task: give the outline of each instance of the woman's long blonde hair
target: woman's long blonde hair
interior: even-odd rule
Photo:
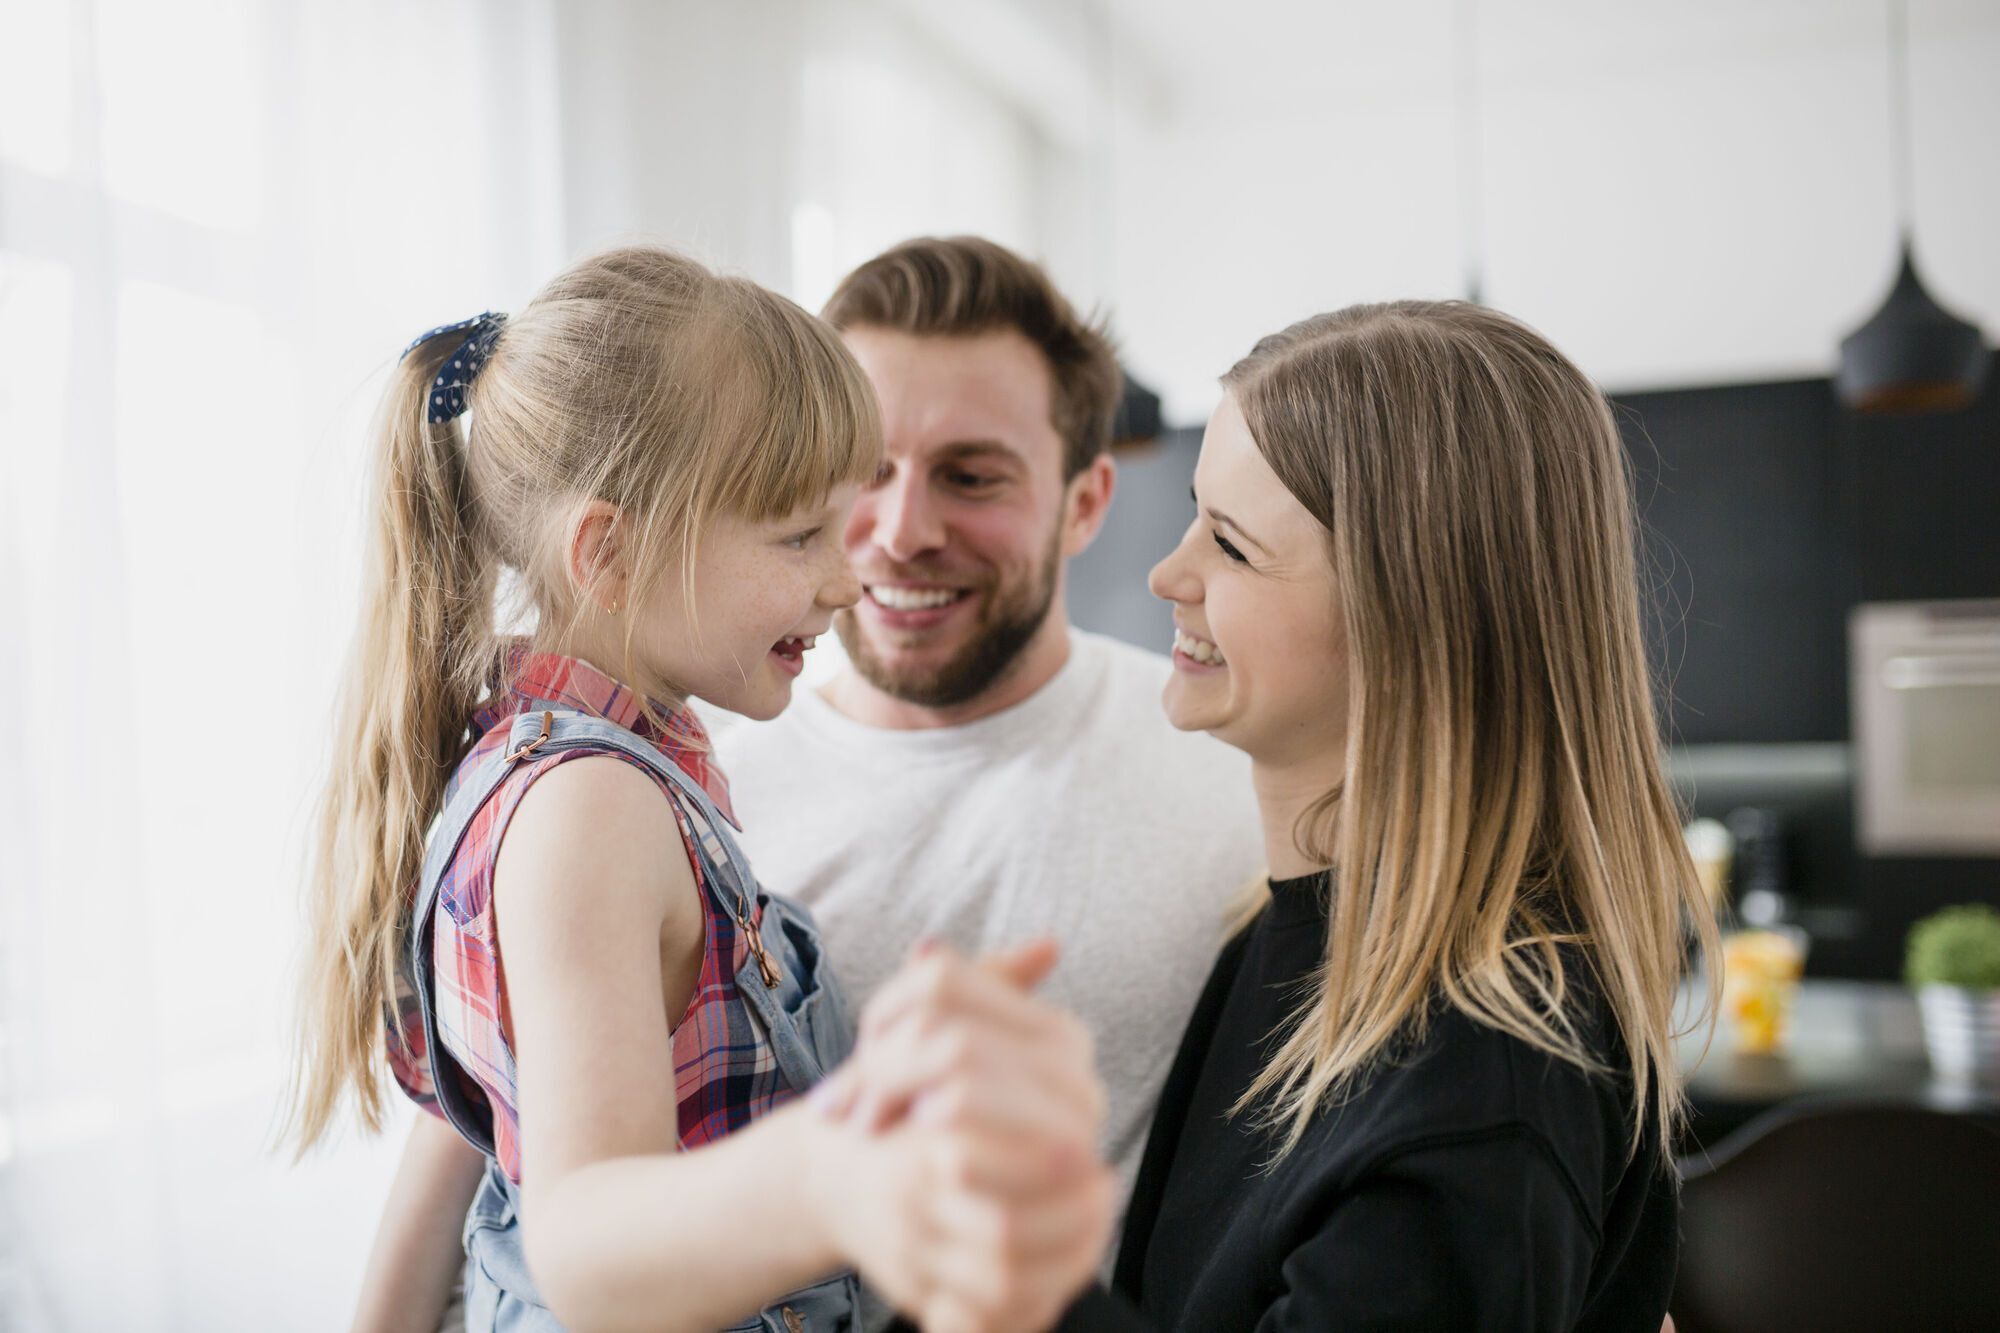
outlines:
[[[765,520],[817,502],[839,483],[868,479],[880,464],[880,428],[871,388],[832,330],[780,296],[661,248],[635,245],[577,262],[501,328],[488,361],[468,389],[469,425],[426,421],[427,393],[464,334],[441,335],[412,350],[398,367],[380,410],[374,448],[374,522],[360,623],[347,671],[309,884],[307,962],[288,1129],[300,1153],[324,1136],[350,1094],[369,1130],[381,1126],[385,1020],[396,995],[397,955],[427,834],[453,770],[468,748],[471,713],[501,682],[506,645],[496,626],[501,571],[511,571],[546,643],[559,642],[586,607],[566,572],[561,541],[579,506],[595,498],[615,505],[628,604],[641,604],[677,558],[690,597],[696,545],[710,520],[724,512]],[[676,693],[632,652],[635,617],[627,616],[622,679],[642,697]]]
[[[1326,958],[1274,1054],[1237,1107],[1261,1109],[1289,1152],[1315,1116],[1407,1037],[1421,1038],[1438,1000],[1539,1050],[1596,1071],[1605,1064],[1584,1030],[1583,995],[1596,992],[1634,1094],[1633,1146],[1675,1132],[1685,1112],[1674,1052],[1674,1011],[1690,928],[1705,951],[1716,927],[1682,840],[1680,811],[1662,772],[1661,747],[1641,630],[1634,512],[1626,457],[1604,396],[1539,334],[1500,313],[1465,303],[1395,302],[1311,317],[1261,341],[1224,378],[1268,464],[1324,529],[1350,651],[1346,778],[1305,813],[1296,832],[1301,852],[1334,869]]]

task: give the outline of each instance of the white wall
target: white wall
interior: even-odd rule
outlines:
[[[1477,7],[1485,299],[1536,324],[1612,389],[1827,374],[1840,337],[1875,307],[1893,275],[1895,237],[1883,6],[1875,0],[1608,5],[1572,0],[1488,0]],[[1172,108],[1152,121],[1120,122],[1115,161],[1111,292],[1130,366],[1164,389],[1172,418],[1197,421],[1215,401],[1214,377],[1258,337],[1299,316],[1361,300],[1462,294],[1449,3],[1304,8],[1254,0],[1229,20],[1177,1],[1126,8],[1134,41],[1151,44],[1174,72]],[[1918,262],[1938,297],[2000,339],[2000,152],[2000,4],[1990,0],[1913,0],[1911,14]]]
[[[807,7],[799,0],[754,0],[742,4],[656,3],[652,0],[592,0],[557,6],[556,33],[565,232],[571,255],[634,239],[664,240],[773,286],[784,287],[790,278],[790,212],[794,199],[802,25]]]
[[[573,254],[634,237],[664,241],[779,289],[816,310],[845,271],[893,243],[920,233],[978,232],[1031,252],[1037,244],[1037,176],[1045,145],[1019,95],[996,84],[937,33],[934,12],[888,0],[755,0],[729,5],[643,0],[597,0],[561,7],[558,24],[566,233]]]
[[[1260,335],[1306,314],[1360,300],[1464,293],[1456,0],[1388,4],[1178,0],[969,0],[947,7],[910,0],[761,0],[732,6],[597,0],[561,8],[565,217],[572,251],[632,235],[662,236],[818,305],[840,273],[887,244],[917,232],[981,230],[1043,259],[1080,305],[1108,307],[1130,367],[1165,393],[1170,419],[1199,421],[1215,400],[1214,378]],[[1895,227],[1883,0],[1687,0],[1672,7],[1573,0],[1476,0],[1477,204],[1486,300],[1533,322],[1615,390],[1827,373],[1839,338],[1872,310],[1893,274]],[[1988,241],[2000,212],[2000,0],[1911,0],[1916,212],[1920,262],[1937,295],[2000,339],[2000,248]]]
[[[802,68],[801,136],[797,170],[791,295],[817,310],[848,271],[884,249],[915,234],[977,231],[1010,246],[1033,250],[1036,244],[1036,169],[1046,147],[1018,106],[927,28],[909,21],[900,9],[867,3],[823,3],[813,7]]]

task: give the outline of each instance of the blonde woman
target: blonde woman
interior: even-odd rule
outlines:
[[[1071,1325],[1186,1329],[1659,1329],[1677,1256],[1677,1188],[1667,1147],[1683,1113],[1669,1030],[1687,923],[1709,922],[1663,773],[1640,633],[1631,503],[1622,449],[1605,401],[1581,373],[1529,328],[1480,306],[1411,302],[1354,308],[1304,321],[1262,341],[1228,374],[1195,471],[1198,518],[1149,581],[1176,609],[1175,671],[1163,701],[1175,726],[1210,732],[1250,755],[1272,879],[1213,972],[1165,1086],[1124,1230],[1114,1286],[1073,1311]]]
[[[1046,1323],[1087,1276],[1110,1227],[1111,1177],[1091,1153],[1104,1105],[1077,1025],[1020,992],[1053,961],[1045,947],[966,969],[950,994],[985,1015],[982,1042],[1027,1079],[1005,1088],[969,1069],[936,1080],[968,1110],[868,1137],[808,1107],[799,1097],[846,1054],[851,1034],[810,916],[759,888],[733,837],[727,788],[686,699],[766,719],[785,708],[805,650],[860,593],[839,542],[858,489],[879,467],[880,430],[869,386],[833,331],[780,297],[661,249],[631,246],[573,265],[512,320],[490,314],[430,331],[408,348],[385,400],[376,447],[375,536],[311,886],[313,928],[294,1127],[301,1146],[321,1138],[349,1100],[377,1124],[388,1075],[425,1109],[392,1195],[356,1321],[362,1328],[435,1327],[454,1273],[462,1271],[471,1330],[850,1328],[861,1322],[856,1267],[893,1303],[942,1328],[1011,1329]],[[526,639],[498,635],[494,593],[511,573],[535,613]],[[1049,1239],[1034,1255],[999,1242],[1027,1227]]]

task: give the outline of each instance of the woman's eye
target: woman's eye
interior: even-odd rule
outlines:
[[[1228,559],[1239,563],[1247,563],[1246,557],[1231,543],[1219,533],[1213,534],[1215,542]]]
[[[802,551],[823,529],[818,527],[813,529],[784,539],[782,544],[790,549]]]

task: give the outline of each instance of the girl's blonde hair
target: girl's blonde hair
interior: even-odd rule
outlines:
[[[466,392],[471,424],[427,422],[427,393],[465,334],[438,336],[412,350],[397,368],[376,425],[373,533],[360,624],[345,682],[309,887],[308,962],[288,1128],[301,1153],[326,1133],[350,1092],[371,1131],[382,1123],[385,1019],[396,994],[397,954],[430,824],[451,774],[471,743],[467,728],[476,705],[502,685],[505,644],[495,603],[503,569],[512,574],[546,644],[559,643],[587,608],[588,589],[573,589],[561,546],[579,506],[597,499],[615,506],[627,605],[642,604],[677,557],[689,598],[697,543],[713,517],[726,513],[763,521],[821,501],[837,484],[868,479],[880,465],[880,428],[872,390],[833,330],[780,296],[661,248],[634,245],[575,263],[501,328],[488,360]],[[633,654],[634,617],[627,615],[622,679],[644,697],[677,693]]]
[[[1641,631],[1634,515],[1625,453],[1605,398],[1540,335],[1505,315],[1466,303],[1394,302],[1312,317],[1263,340],[1223,378],[1274,473],[1324,528],[1350,656],[1346,778],[1305,812],[1295,833],[1301,852],[1334,869],[1326,957],[1276,1051],[1237,1107],[1259,1106],[1281,1135],[1280,1156],[1298,1143],[1318,1108],[1347,1091],[1404,1038],[1421,1039],[1438,999],[1536,1049],[1598,1071],[1581,998],[1595,992],[1635,1096],[1631,1148],[1677,1129],[1684,1114],[1672,1018],[1691,928],[1706,951],[1716,927],[1682,840],[1681,813],[1666,781]]]

